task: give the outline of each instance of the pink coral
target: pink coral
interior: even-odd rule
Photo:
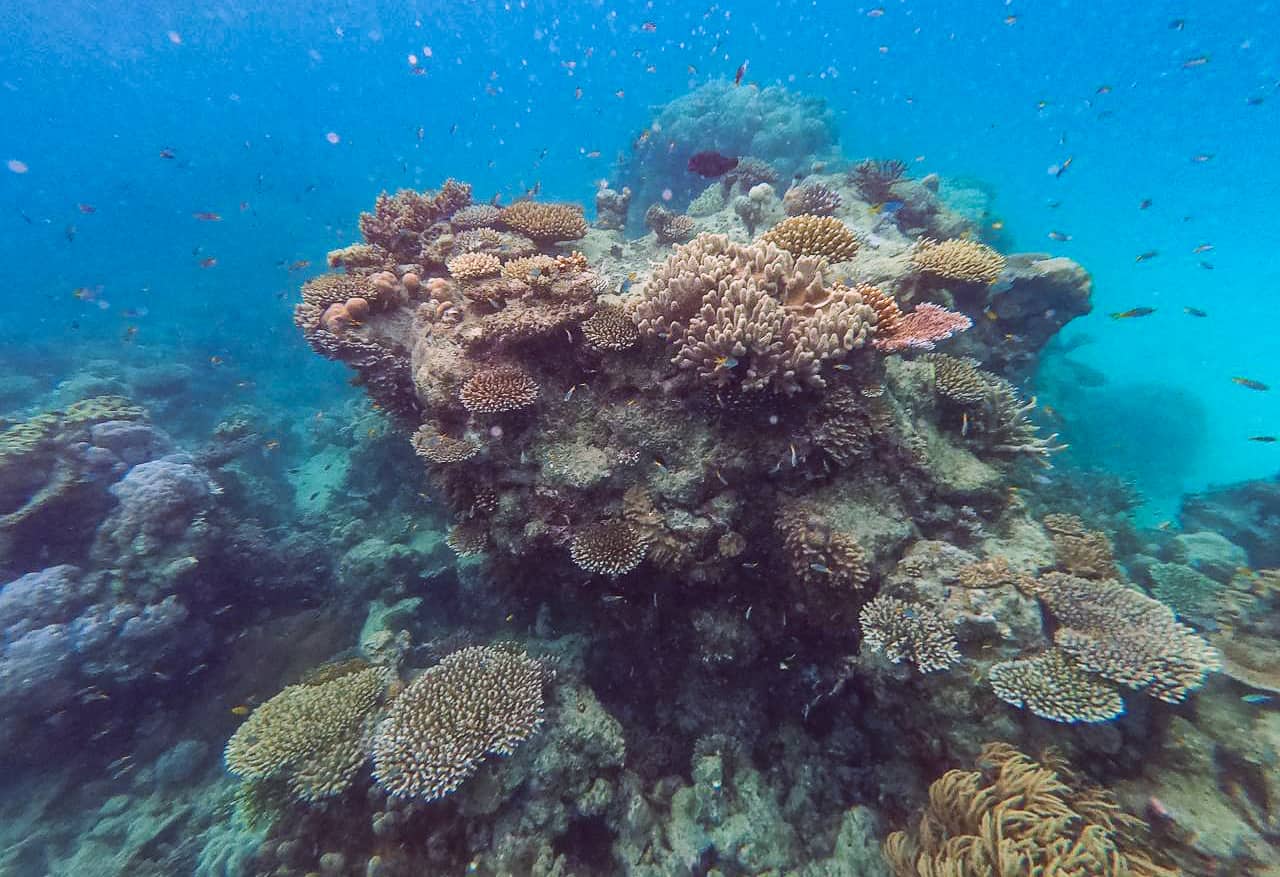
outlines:
[[[921,303],[910,313],[902,317],[892,334],[876,337],[873,342],[875,347],[885,353],[899,352],[908,348],[932,349],[937,341],[949,338],[956,333],[972,327],[972,320],[964,314],[952,311],[931,303]]]

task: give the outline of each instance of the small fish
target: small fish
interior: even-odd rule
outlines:
[[[1072,164],[1074,160],[1074,156],[1069,156],[1058,165],[1053,166],[1050,170],[1051,174],[1056,178],[1060,178],[1069,168]]]
[[[885,13],[885,9],[882,7],[876,7],[866,11],[866,16],[870,18],[875,18],[882,17]]]
[[[64,230],[64,236],[68,242],[74,242],[77,232],[77,227],[73,224],[68,224]]]
[[[1182,69],[1189,69],[1202,66],[1208,63],[1210,59],[1210,55],[1204,54],[1189,59],[1183,62]]]
[[[1139,205],[1139,210],[1145,210],[1151,207],[1153,203],[1152,199],[1146,198],[1141,201]]]
[[[1014,15],[1007,15],[1003,20],[1004,24],[1008,26],[1012,26],[1016,24],[1018,20],[1018,16]]]
[[[77,207],[80,213],[85,214],[92,214],[96,212],[96,207],[86,203],[78,203]]]
[[[1184,313],[1190,316],[1201,318],[1204,318],[1208,316],[1207,312],[1198,308],[1187,306],[1183,306]]]
[[[655,32],[657,29],[657,24],[651,21],[647,21],[642,24],[641,29],[646,32]]]
[[[1190,160],[1195,163],[1205,163],[1210,161],[1214,157],[1214,153],[1202,153],[1194,155]]]
[[[233,715],[242,716],[249,714],[251,712],[251,708],[244,704],[240,704],[231,708],[230,711]]]
[[[1173,19],[1168,26],[1169,29],[1177,31],[1182,31],[1186,25],[1185,19],[1179,19]]]
[[[852,366],[847,363],[840,362],[834,365],[833,368],[838,371],[843,371],[847,372],[852,370]]]
[[[122,341],[127,344],[132,342],[139,330],[137,326],[131,326],[126,327],[122,337]]]
[[[220,356],[214,355],[209,358],[210,364],[214,366],[220,366],[224,361]]]
[[[717,368],[722,368],[729,370],[736,368],[739,363],[736,357],[728,356],[719,356],[715,358],[715,363]]]
[[[579,101],[583,95],[583,90],[580,86],[575,88],[574,93],[574,98]]]
[[[1135,262],[1144,262],[1156,258],[1160,253],[1156,250],[1149,250],[1140,254],[1135,258]]]
[[[1272,435],[1258,435],[1256,436],[1250,436],[1248,440],[1251,441],[1261,443],[1274,443],[1277,441],[1277,437]]]
[[[625,97],[625,92],[623,89],[619,89],[614,93],[616,97],[620,99]]]
[[[734,86],[740,86],[749,64],[749,60],[743,62],[737,69],[734,78]]]
[[[1003,221],[999,220],[995,220],[989,225],[992,230],[998,231],[1003,229],[1005,225]]]
[[[1246,98],[1246,105],[1251,106],[1259,106],[1263,104],[1266,98],[1259,96],[1253,96]]]
[[[1202,260],[1198,262],[1199,267],[1206,270],[1214,270],[1214,264]]]
[[[263,447],[265,451],[270,452],[275,450],[279,448],[280,444],[279,440],[272,439],[266,442]]]
[[[1095,94],[1100,95],[1110,94],[1112,90],[1112,86],[1105,84],[1100,86],[1096,89]]]
[[[320,491],[315,491],[308,497],[308,501],[313,501],[320,495]]]
[[[200,221],[215,222],[221,221],[221,217],[218,213],[206,211],[199,211],[192,214],[194,218]]]
[[[176,154],[173,149],[166,147],[160,150],[159,155],[162,159],[172,160],[176,158]]]
[[[292,272],[302,270],[310,266],[310,260],[298,260],[288,265],[288,270]]]
[[[1206,243],[1199,245],[1193,249],[1192,254],[1200,254],[1211,251],[1215,248],[1214,245]]]
[[[1062,242],[1068,242],[1072,240],[1072,236],[1063,232],[1055,230],[1051,230],[1048,234],[1048,237],[1052,240]]]
[[[1242,696],[1241,701],[1250,705],[1259,705],[1271,702],[1273,699],[1270,695],[1253,693]]]
[[[1234,383],[1245,388],[1258,391],[1265,391],[1269,390],[1269,386],[1259,381],[1248,378],[1237,376],[1233,376],[1230,380]]]
[[[1156,308],[1146,307],[1144,306],[1110,314],[1111,319],[1127,319],[1147,316],[1155,312]]]
[[[826,565],[817,562],[809,563],[809,569],[824,575],[828,575],[832,572]]]
[[[217,257],[207,257],[199,262],[199,267],[207,269],[216,266],[218,262]]]

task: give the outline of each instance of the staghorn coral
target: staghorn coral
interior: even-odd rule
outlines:
[[[794,186],[786,191],[783,197],[783,205],[788,217],[806,214],[817,216],[832,216],[842,204],[840,194],[822,183],[812,183],[801,186]]]
[[[906,163],[900,160],[876,160],[868,159],[858,163],[849,175],[849,182],[855,187],[862,198],[873,204],[881,204],[892,199],[892,186],[904,177],[907,167]]]
[[[1097,579],[1114,578],[1117,574],[1110,541],[1104,533],[1087,529],[1079,518],[1073,515],[1052,513],[1044,516],[1042,523],[1049,532],[1054,546],[1056,562],[1059,568],[1078,576]]]
[[[460,400],[465,408],[472,413],[491,414],[519,410],[533,405],[537,398],[539,389],[536,381],[520,369],[509,366],[501,366],[479,372],[466,381],[459,393]]]
[[[580,568],[589,572],[616,577],[632,571],[643,561],[649,545],[640,529],[623,520],[601,522],[575,531],[570,541],[569,551],[573,562]]]
[[[961,239],[952,239],[941,242],[926,238],[918,241],[912,252],[912,263],[917,271],[945,279],[978,284],[990,284],[995,282],[1004,270],[1006,263],[1005,257],[986,245],[973,241]]]
[[[499,220],[500,212],[499,208],[488,204],[472,204],[461,208],[452,214],[449,221],[456,229],[471,229],[494,226]]]
[[[895,664],[908,658],[922,674],[945,669],[960,660],[955,637],[950,627],[938,612],[924,604],[905,601],[883,594],[866,603],[858,613],[864,644]]]
[[[747,246],[730,242],[726,236],[704,235],[679,248],[655,271],[643,288],[632,310],[642,336],[665,336],[677,349],[671,362],[715,387],[735,386],[750,392],[770,389],[792,395],[803,387],[826,387],[821,371],[824,363],[863,345],[871,334],[874,315],[855,290],[841,289],[837,295],[823,286],[820,261],[809,257],[796,258],[766,242]]]
[[[1178,622],[1170,608],[1146,595],[1110,580],[1096,581],[1056,572],[1046,573],[1029,586],[1060,625],[1053,636],[1056,644],[1080,669],[1170,703],[1178,703],[1204,684],[1207,675],[1220,667],[1220,658],[1215,649],[1197,635],[1191,628]]]
[[[226,744],[225,759],[229,771],[247,780],[285,778],[294,796],[305,801],[314,801],[339,794],[348,788],[366,759],[365,744],[372,715],[390,680],[388,669],[358,664],[332,677],[322,676],[315,682],[290,685],[254,710]]]
[[[603,350],[623,350],[633,347],[639,340],[639,332],[634,322],[624,309],[613,307],[602,307],[581,324],[581,331],[584,339],[593,347]]]
[[[503,264],[497,257],[488,253],[472,252],[462,254],[449,258],[446,263],[447,271],[456,279],[464,282],[497,275],[502,271]]]
[[[374,779],[394,797],[434,800],[452,793],[490,755],[509,755],[538,729],[543,719],[543,670],[540,664],[521,651],[493,646],[467,647],[451,654],[413,680],[391,704],[373,739]]]
[[[913,830],[893,832],[886,840],[882,851],[895,877],[1010,877],[1026,875],[1074,875],[1094,877],[1178,877],[1180,870],[1160,864],[1145,822],[1121,810],[1111,792],[1085,784],[1051,753],[1037,762],[1003,742],[984,745],[975,771],[950,770],[930,786],[929,801]]]
[[[1000,699],[1013,706],[1025,709],[1040,717],[1062,723],[1099,723],[1116,718],[1124,712],[1124,703],[1115,685],[1084,672],[1066,655],[1058,649],[1051,649],[1043,653],[1029,657],[993,664],[988,671],[988,679],[993,690]]]
[[[588,227],[581,207],[575,204],[520,201],[501,210],[500,221],[506,226],[536,242],[545,244],[579,239],[585,236]]]
[[[842,590],[858,590],[870,579],[870,572],[866,564],[866,553],[853,536],[833,530],[816,507],[804,503],[792,502],[783,506],[776,515],[775,526],[782,539],[783,552],[794,578],[808,586],[823,584]]]
[[[440,432],[434,424],[424,424],[416,430],[411,439],[411,443],[417,455],[433,463],[444,464],[463,462],[472,459],[478,455],[480,447],[471,441],[451,437]]]
[[[972,327],[972,320],[964,314],[946,309],[936,304],[925,302],[919,304],[907,315],[902,315],[895,302],[891,307],[882,304],[877,312],[885,311],[886,325],[877,324],[877,335],[874,342],[877,349],[885,353],[894,353],[909,349],[919,349],[932,350],[937,342],[951,337]],[[893,300],[881,294],[879,298],[872,296],[870,300],[874,306],[880,303],[879,299]]]
[[[762,239],[796,256],[821,256],[834,263],[850,260],[856,253],[861,244],[850,228],[834,217],[803,214],[789,217],[776,225],[763,235]]]
[[[646,211],[644,219],[646,227],[653,231],[659,243],[668,244],[687,241],[693,236],[695,229],[694,221],[688,216],[674,213],[655,203]]]

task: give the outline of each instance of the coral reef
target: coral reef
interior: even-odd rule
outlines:
[[[502,224],[538,243],[551,243],[580,239],[586,234],[587,226],[582,209],[578,205],[563,203],[546,203],[530,201],[520,201],[500,211],[499,219]]]
[[[856,253],[860,244],[857,238],[850,229],[837,219],[828,216],[794,215],[771,228],[761,239],[797,256],[820,256],[832,262],[841,262],[851,259]]]
[[[999,279],[1006,266],[1006,258],[986,245],[974,241],[955,239],[939,242],[929,239],[923,239],[917,243],[912,253],[912,262],[917,271],[944,279],[976,284],[992,284]]]
[[[595,202],[597,214],[596,227],[611,230],[621,230],[625,228],[627,223],[627,216],[632,194],[630,188],[624,186],[620,192],[603,186],[597,191]]]
[[[843,202],[838,192],[821,183],[811,183],[798,186],[794,186],[786,191],[783,197],[784,208],[789,217],[806,214],[818,216],[829,216],[835,213]]]
[[[646,227],[653,231],[658,242],[665,244],[684,242],[688,240],[693,236],[695,229],[695,223],[689,216],[681,214],[674,214],[656,203],[646,211],[644,219]]]
[[[895,663],[908,659],[923,673],[946,669],[960,659],[955,638],[946,621],[930,608],[922,604],[906,602],[887,595],[879,595],[862,607],[859,617],[864,644],[873,651],[884,655],[890,662]]]
[[[896,159],[882,160],[867,159],[856,164],[849,175],[849,182],[855,187],[862,198],[873,204],[882,204],[892,199],[895,184],[904,178],[907,168],[905,162]]]

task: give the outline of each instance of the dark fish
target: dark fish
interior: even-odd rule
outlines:
[[[96,212],[96,208],[92,205],[85,203],[78,203],[77,206],[81,214],[92,214]]]
[[[1203,318],[1208,316],[1207,312],[1200,309],[1188,306],[1183,308],[1185,314],[1195,317]]]
[[[319,496],[319,491],[317,491],[312,493],[309,497],[309,501],[314,500]]]
[[[1210,244],[1202,244],[1193,249],[1193,254],[1198,254],[1210,251],[1214,249],[1214,245]]]
[[[1139,205],[1139,210],[1145,210],[1152,206],[1153,201],[1149,198],[1142,200]]]
[[[1176,19],[1171,21],[1168,27],[1172,30],[1181,31],[1184,29],[1186,23],[1184,19]]]
[[[173,149],[165,147],[160,150],[159,155],[162,159],[169,159],[171,160],[176,158],[176,154]]]
[[[1250,441],[1262,443],[1275,443],[1277,440],[1276,436],[1268,435],[1249,436]]]
[[[740,86],[740,85],[749,65],[749,60],[743,62],[737,69],[734,78],[734,86]]]
[[[1070,167],[1074,160],[1074,156],[1069,156],[1053,169],[1052,173],[1055,178],[1060,178]]]
[[[1206,261],[1201,261],[1198,263],[1201,268],[1208,270],[1214,270],[1214,266]]]
[[[1112,319],[1127,319],[1147,316],[1155,312],[1155,308],[1145,307],[1137,307],[1126,311],[1109,314]]]
[[[738,166],[738,161],[737,157],[727,157],[715,151],[702,151],[691,156],[687,165],[687,169],[704,177],[711,178],[719,177]]]
[[[1233,376],[1231,379],[1233,383],[1251,390],[1261,391],[1265,391],[1269,390],[1269,386],[1261,382],[1246,377]]]
[[[1158,250],[1150,250],[1140,254],[1135,258],[1135,262],[1142,262],[1150,260],[1158,256]]]
[[[77,230],[76,226],[73,224],[68,224],[64,230],[64,236],[68,242],[74,242],[76,236]]]
[[[1246,99],[1246,104],[1249,106],[1259,106],[1263,104],[1265,99],[1263,97],[1255,96]]]
[[[213,222],[221,221],[221,217],[218,213],[206,211],[193,212],[193,218],[200,221]]]

